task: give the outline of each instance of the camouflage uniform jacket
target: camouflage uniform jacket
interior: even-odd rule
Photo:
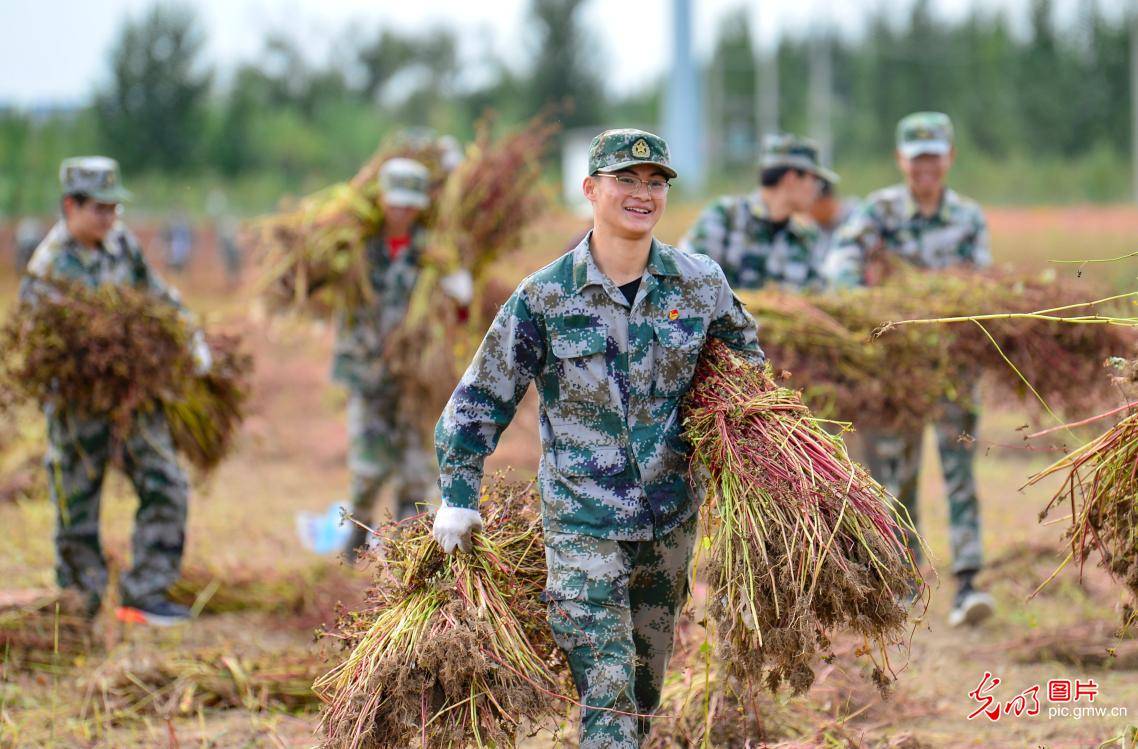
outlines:
[[[404,319],[420,270],[420,263],[427,234],[424,228],[416,226],[412,231],[410,245],[391,260],[386,241],[380,236],[373,237],[366,245],[367,263],[374,296],[373,301],[350,317],[341,318],[334,353],[332,376],[336,380],[355,390],[368,391],[380,389],[388,374],[382,359],[388,338]]]
[[[106,284],[132,287],[149,294],[186,312],[176,291],[167,285],[152,269],[144,257],[138,240],[121,222],[117,222],[98,249],[88,248],[77,242],[68,230],[65,222],[60,221],[50,231],[33,254],[27,266],[27,275],[21,286],[21,299],[33,301],[40,294],[46,292],[46,285],[55,280],[78,281],[93,289]]]
[[[663,536],[692,516],[699,503],[688,482],[689,446],[683,441],[679,402],[690,386],[702,345],[709,335],[761,362],[755,323],[733,294],[721,270],[705,257],[688,254],[654,240],[640,288],[631,307],[616,285],[598,269],[590,250],[591,232],[572,251],[525,279],[500,311],[440,419],[435,433],[442,492],[448,506],[477,508],[484,458],[492,452],[532,380],[537,387],[542,454],[539,476],[546,530],[619,540],[646,540]]]
[[[988,232],[982,212],[977,204],[946,188],[938,212],[931,216],[922,216],[906,185],[901,184],[880,190],[870,195],[862,205],[838,231],[833,249],[825,261],[825,275],[834,283],[847,286],[862,284],[867,254],[879,246],[919,267],[929,269],[942,269],[961,264],[985,267],[991,264]]]
[[[769,220],[769,212],[757,191],[750,195],[721,197],[705,209],[693,227],[680,243],[680,248],[690,252],[708,255],[719,264],[732,287],[743,289],[757,289],[769,283],[783,284],[792,288],[799,288],[822,285],[813,249],[817,244],[817,231],[794,216],[781,228]]]

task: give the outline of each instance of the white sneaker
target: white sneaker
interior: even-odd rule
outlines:
[[[974,590],[970,586],[958,592],[952,609],[948,617],[948,622],[951,627],[955,628],[966,625],[975,626],[987,619],[994,613],[995,606],[994,599],[987,593]]]

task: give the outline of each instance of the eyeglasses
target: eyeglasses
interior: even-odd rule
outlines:
[[[658,178],[645,181],[625,174],[615,174],[599,173],[593,176],[611,178],[615,180],[621,192],[627,195],[633,195],[639,192],[641,185],[645,186],[647,192],[650,197],[664,197],[668,192],[671,184],[666,181]]]
[[[92,201],[89,204],[92,212],[101,217],[117,217],[121,216],[123,212],[123,205],[118,203],[111,204]]]

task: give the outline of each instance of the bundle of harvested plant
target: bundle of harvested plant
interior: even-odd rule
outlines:
[[[57,282],[35,302],[20,304],[0,331],[3,382],[24,402],[65,406],[84,415],[110,418],[120,439],[130,430],[135,412],[152,407],[153,401],[174,399],[180,383],[193,377],[193,362],[190,353],[190,332],[176,309],[132,288],[106,285],[93,290],[78,282]]]
[[[532,486],[510,486],[498,481],[484,491],[482,507],[486,530],[475,535],[473,554],[444,555],[430,535],[430,518],[422,516],[383,529],[381,558],[367,608],[342,618],[338,634],[349,652],[345,660],[316,682],[315,689],[326,705],[322,721],[325,747],[364,747],[513,746],[518,734],[558,715],[572,694],[560,652],[552,640],[540,595],[545,583],[545,557],[536,495]]]
[[[1116,394],[1108,379],[1100,376],[1102,363],[1111,356],[1130,356],[1138,345],[1138,319],[1112,315],[1130,294],[1097,299],[1097,289],[1086,282],[1049,275],[1023,276],[997,271],[981,273],[907,273],[898,279],[913,291],[903,304],[894,304],[890,319],[903,321],[885,325],[879,333],[886,346],[894,332],[912,329],[910,317],[933,317],[929,322],[958,324],[940,327],[950,360],[984,374],[998,396],[1020,397],[1026,404],[1075,415],[1085,413],[1088,405],[1114,402]]]
[[[176,447],[193,465],[204,471],[212,471],[233,449],[233,444],[244,417],[244,410],[250,394],[253,362],[252,356],[242,350],[240,337],[228,335],[206,337],[212,356],[212,367],[203,375],[186,379],[176,397],[161,401]]]
[[[918,427],[934,414],[955,373],[947,350],[936,331],[910,328],[875,342],[870,335],[882,320],[867,299],[875,290],[855,289],[828,295],[800,295],[774,289],[738,293],[758,322],[764,351],[781,371],[789,374],[791,384],[802,389],[809,404],[821,415],[856,420],[858,427]],[[885,375],[894,371],[906,371],[905,378]]]
[[[427,166],[432,176],[433,194],[437,195],[446,177],[442,146],[436,141],[415,141],[397,139],[380,146],[376,153],[351,180],[330,186],[282,208],[280,212],[256,222],[249,233],[248,240],[262,269],[257,284],[259,293],[272,310],[303,310],[318,316],[329,316],[335,312],[349,314],[373,298],[366,260],[366,243],[379,232],[383,220],[382,201],[377,176],[383,163],[395,157],[410,157]],[[429,209],[422,219],[428,227],[434,220],[434,209]]]
[[[932,273],[899,268],[880,285],[825,294],[794,295],[778,291],[745,292],[740,295],[760,324],[765,351],[780,369],[790,371],[792,384],[803,389],[810,404],[820,413],[855,421],[859,427],[917,427],[936,415],[944,400],[968,400],[972,384],[982,373],[996,390],[1033,404],[1039,402],[1023,382],[1030,381],[1040,399],[1060,409],[1084,408],[1088,399],[1106,400],[1111,396],[1109,385],[1095,373],[1106,356],[1131,353],[1138,337],[1120,325],[1065,325],[1055,319],[1079,319],[1086,310],[1078,303],[1093,292],[1086,283],[1049,277],[1020,276],[998,271]],[[970,322],[966,325],[913,326],[916,316],[938,322]],[[1012,314],[973,315],[981,310],[998,310]]]
[[[1123,583],[1138,601],[1138,410],[1138,402],[1134,402],[1098,418],[1125,413],[1125,417],[1102,434],[1031,477],[1028,486],[1056,474],[1063,475],[1063,483],[1041,514],[1041,519],[1060,506],[1070,509],[1070,527],[1065,534],[1071,546],[1067,557],[1045,585],[1069,563],[1076,562],[1081,566],[1097,551],[1102,566]],[[1031,436],[1038,437],[1056,430],[1050,429]]]
[[[832,632],[846,627],[866,640],[865,652],[878,655],[873,679],[883,686],[890,680],[886,647],[902,638],[907,616],[900,602],[921,578],[904,540],[912,525],[887,492],[847,456],[841,437],[825,430],[834,424],[814,417],[796,392],[776,385],[768,369],[752,364],[717,340],[710,340],[702,352],[694,383],[683,404],[685,435],[693,447],[692,473],[708,473],[710,495],[704,511],[709,528],[708,609],[715,623],[718,652],[734,677],[764,679],[771,690],[787,681],[795,692],[803,692],[813,683],[813,659],[829,649]]]
[[[494,140],[491,119],[485,119],[479,123],[475,141],[468,149],[466,159],[448,179],[439,203],[435,242],[440,250],[454,256],[458,266],[468,269],[476,278],[480,278],[488,266],[503,254],[520,246],[523,231],[545,208],[546,198],[541,186],[542,162],[552,137],[560,128],[543,116],[537,116],[523,128]]]
[[[87,689],[93,704],[106,719],[116,722],[153,715],[166,718],[196,713],[203,708],[230,708],[254,711],[273,709],[300,710],[317,706],[318,700],[312,689],[312,682],[326,667],[325,657],[318,653],[277,653],[248,658],[225,652],[203,652],[172,656],[150,652],[132,653],[114,658],[97,669],[87,681]]]
[[[236,338],[213,338],[217,363],[206,376],[197,376],[190,348],[192,330],[179,310],[133,288],[108,285],[92,289],[78,283],[56,282],[33,303],[20,304],[0,331],[0,381],[21,404],[51,405],[87,416],[110,420],[114,439],[122,441],[131,431],[136,414],[155,408],[165,409],[177,447],[196,466],[209,471],[228,452],[240,422],[247,394],[251,358],[239,353]]]

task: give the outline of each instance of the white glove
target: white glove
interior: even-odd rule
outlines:
[[[453,507],[443,504],[436,513],[432,531],[432,535],[445,553],[450,554],[458,547],[465,552],[470,552],[472,547],[472,535],[475,530],[481,530],[484,525],[478,511],[469,509]]]
[[[460,305],[465,306],[469,305],[473,298],[473,280],[470,272],[464,269],[460,269],[445,276],[439,281],[440,289]]]
[[[191,341],[191,353],[194,363],[194,373],[198,376],[203,376],[209,372],[212,366],[212,356],[204,335],[201,330],[196,330]]]

